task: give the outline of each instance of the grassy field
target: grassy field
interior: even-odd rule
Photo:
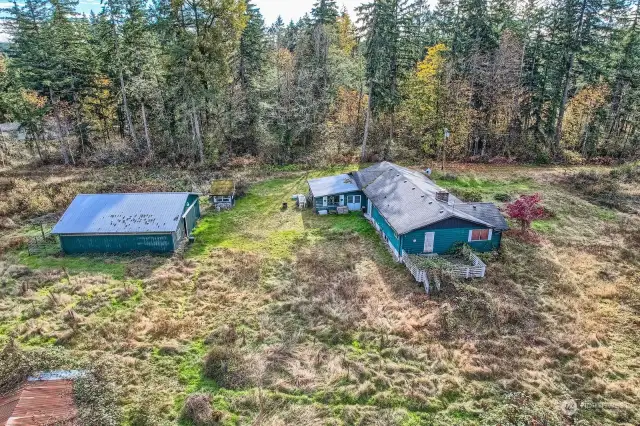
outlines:
[[[0,214],[13,217],[16,226],[3,231],[0,240],[0,345],[12,339],[25,354],[33,354],[53,367],[99,367],[117,405],[92,423],[135,425],[193,424],[183,413],[193,411],[226,425],[503,425],[640,424],[640,268],[640,221],[638,217],[639,184],[616,175],[615,203],[608,202],[599,186],[609,186],[609,170],[457,165],[433,178],[456,193],[490,201],[540,191],[551,218],[533,224],[539,238],[524,239],[516,232],[506,236],[500,253],[488,258],[487,278],[449,286],[440,294],[428,298],[403,267],[395,264],[371,226],[360,214],[318,217],[309,211],[280,210],[293,193],[307,192],[306,179],[352,169],[348,166],[308,172],[294,168],[237,170],[233,175],[250,185],[233,210],[219,213],[206,211],[195,232],[196,240],[181,256],[29,256],[23,245],[25,236],[37,234],[39,228],[29,223],[32,218],[63,209],[75,193],[96,191],[185,190],[204,188],[213,173],[178,170],[89,170],[42,169],[37,172],[10,170],[0,173]],[[576,400],[579,408],[569,416],[561,407],[566,400]],[[588,192],[580,179],[594,183]],[[204,395],[197,406],[194,394]]]

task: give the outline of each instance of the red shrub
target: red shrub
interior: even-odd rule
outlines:
[[[509,217],[519,222],[523,231],[528,230],[533,220],[545,218],[547,214],[543,206],[540,205],[541,197],[538,193],[531,195],[521,195],[520,198],[511,203],[506,206],[506,211]]]

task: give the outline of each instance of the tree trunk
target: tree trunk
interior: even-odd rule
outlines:
[[[370,83],[369,88],[369,93],[365,124],[364,131],[361,156],[361,161],[364,162],[366,158],[366,152],[367,142],[370,124],[371,116],[372,98],[371,94],[372,90],[372,83]]]
[[[141,102],[141,113],[143,121],[145,139],[146,141],[147,149],[149,157],[151,158],[153,157],[153,153],[152,144],[150,139],[148,125],[146,117],[146,111],[144,102],[145,101]]]
[[[353,135],[354,137],[359,134],[359,129],[361,120],[362,106],[361,106],[364,93],[364,82],[361,78],[358,93],[358,101],[357,112],[355,130]]]
[[[395,123],[395,107],[392,107],[392,109],[390,119],[390,125],[389,140],[386,145],[384,155],[385,160],[389,160],[390,151],[393,144],[394,139]]]
[[[576,49],[571,51],[568,61],[564,79],[563,90],[563,94],[559,108],[558,116],[556,125],[554,143],[554,148],[556,155],[559,151],[563,125],[563,120],[566,110],[566,105],[568,98],[568,94],[571,83],[571,79],[575,58],[575,54],[581,47],[583,20],[586,7],[586,0],[582,0],[582,2],[576,34],[576,39],[577,45]]]
[[[131,113],[129,109],[127,99],[122,67],[120,65],[119,70],[119,78],[122,96],[124,113],[125,113],[125,117],[129,131],[130,135],[135,146],[137,146],[137,138],[135,134],[135,130],[133,124]]]
[[[2,157],[2,166],[5,167],[6,165],[5,159],[7,150],[3,132],[0,128],[0,139],[1,143],[0,150],[0,154]]]
[[[200,130],[200,127],[198,113],[194,102],[192,99],[192,112],[194,132],[195,141],[197,146],[198,153],[199,163],[202,164],[204,160],[204,148]]]
[[[57,127],[60,146],[60,150],[64,165],[69,165],[69,158],[68,153],[65,146],[63,133],[61,121],[56,102],[55,102],[52,90],[50,86],[49,91],[50,101],[51,101],[55,119]]]

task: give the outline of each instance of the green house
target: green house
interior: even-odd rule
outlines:
[[[362,207],[366,205],[366,196],[357,185],[352,175],[348,174],[340,174],[342,175],[332,176],[308,180],[311,196],[313,200],[313,207],[316,212],[322,214],[337,210],[338,207],[343,206],[347,207],[351,211],[359,211]]]
[[[193,193],[130,193],[128,194],[81,194],[76,197],[53,229],[52,234],[58,235],[63,252],[68,254],[89,253],[119,253],[137,251],[162,252],[171,252],[178,248],[185,239],[189,238],[197,220],[201,216],[198,195]]]
[[[493,251],[500,247],[502,232],[508,229],[506,221],[494,203],[465,203],[436,184],[423,174],[388,162],[382,162],[359,171],[337,177],[338,184],[348,177],[352,186],[349,193],[362,193],[361,199],[366,203],[365,215],[379,232],[397,259],[401,258],[403,254],[443,254],[459,243],[468,243],[475,251]],[[312,181],[308,181],[314,197],[315,210],[320,212],[322,208],[329,207],[331,203],[325,205],[324,198],[334,201],[342,199],[331,193],[336,188],[342,193],[343,189],[341,185],[331,186],[329,178],[322,178],[327,180],[324,187],[322,204],[318,208],[319,198],[313,190]]]

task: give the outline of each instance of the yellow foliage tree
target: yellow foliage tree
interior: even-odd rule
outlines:
[[[82,98],[82,107],[83,115],[90,124],[93,129],[100,133],[105,141],[109,139],[110,135],[109,131],[112,127],[117,118],[116,104],[111,91],[111,82],[107,76],[98,76],[95,80],[91,90]]]
[[[586,158],[595,147],[590,145],[590,138],[594,135],[590,127],[599,111],[606,104],[609,94],[609,88],[603,84],[599,84],[585,87],[580,91],[569,101],[563,121],[563,125],[562,142],[565,148],[571,149],[579,152]]]
[[[344,53],[348,55],[352,54],[357,44],[355,33],[355,27],[348,13],[344,9],[341,15],[337,19],[337,32],[338,36],[337,40],[339,49]]]
[[[336,100],[334,104],[330,120],[327,125],[331,137],[337,144],[337,149],[340,155],[343,147],[352,147],[352,144],[359,142],[359,129],[364,122],[366,109],[368,101],[367,95],[351,89],[342,86],[338,88]]]
[[[446,46],[441,43],[428,48],[426,57],[418,63],[414,71],[407,79],[402,89],[404,100],[401,111],[401,116],[406,123],[413,138],[417,140],[425,151],[430,154],[438,143],[439,137],[445,125],[443,102],[445,97],[446,85],[443,76],[445,65],[444,53],[448,50]]]

